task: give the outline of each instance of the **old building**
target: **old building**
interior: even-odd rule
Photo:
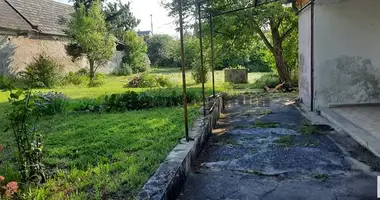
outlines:
[[[32,62],[34,58],[40,54],[44,54],[56,60],[62,67],[62,72],[75,71],[88,65],[86,59],[73,62],[66,52],[65,47],[68,41],[64,33],[65,23],[70,19],[70,13],[74,11],[72,6],[56,2],[52,0],[0,0],[0,73],[13,73],[24,69],[28,63]],[[111,62],[105,67],[98,70],[105,72],[110,72],[121,63],[122,52],[117,52]]]
[[[362,144],[378,155],[380,155],[380,107],[380,47],[379,43],[380,27],[379,14],[380,1],[374,0],[297,0],[300,6],[299,21],[300,91],[300,98],[306,107],[321,114],[347,131]]]

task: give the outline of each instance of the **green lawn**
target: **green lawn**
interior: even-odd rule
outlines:
[[[179,139],[183,137],[183,111],[181,107],[159,108],[149,110],[133,111],[122,113],[92,113],[82,114],[76,113],[42,118],[38,126],[43,136],[44,146],[45,163],[51,176],[46,184],[21,192],[26,195],[26,199],[132,199],[173,147],[177,144]],[[76,87],[65,87],[52,89],[56,91],[62,92],[73,100],[84,98],[98,98],[106,94],[121,93],[131,89],[138,92],[145,89],[132,89],[122,87],[130,77],[107,77],[106,84],[99,88]],[[15,166],[14,153],[15,146],[11,132],[0,132],[0,145],[5,146],[4,150],[0,153],[0,176],[6,176],[6,181],[19,180],[19,176]],[[181,75],[179,70],[160,70],[154,69],[151,73],[169,75],[177,90],[181,90]],[[4,113],[8,106],[7,100],[9,93],[0,91],[0,129],[6,126],[8,122],[4,117]],[[228,85],[223,83],[223,71],[216,71],[216,91],[226,91]],[[201,92],[201,87],[193,82],[189,71],[187,79],[189,90]],[[196,106],[192,105],[190,111],[191,122],[198,114]],[[248,76],[252,82],[261,75],[252,73]],[[206,83],[207,94],[211,94],[212,90],[211,83]],[[51,89],[37,89],[43,92],[51,91]]]

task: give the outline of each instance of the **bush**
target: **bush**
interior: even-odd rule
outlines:
[[[74,73],[81,76],[88,76],[89,74],[89,70],[86,68],[82,68],[76,72]]]
[[[133,70],[129,64],[125,63],[121,63],[119,68],[116,69],[113,73],[113,75],[120,76],[127,76],[133,74]]]
[[[163,75],[159,76],[145,73],[143,74],[134,76],[128,83],[125,87],[139,88],[143,88],[162,87],[169,87],[172,85],[171,84],[168,77]]]
[[[139,93],[139,94],[133,91],[129,91],[125,93],[121,94],[114,94],[105,97],[105,104],[104,104],[106,111],[110,112],[111,111],[123,111],[130,110],[147,109],[157,107],[167,107],[183,105],[183,99],[182,93],[176,91],[172,89],[155,89],[153,90],[149,90]],[[188,97],[187,99],[188,103],[194,103],[200,101],[202,98],[200,94],[193,92],[188,92]]]
[[[80,75],[80,73],[76,73],[70,72],[62,79],[61,85],[81,85],[88,82],[89,81],[89,77],[84,75]]]
[[[274,74],[266,74],[262,76],[253,84],[254,86],[254,88],[264,88],[266,86],[270,88],[274,88],[280,83],[278,75]]]
[[[0,88],[1,90],[5,90],[19,88],[23,88],[24,86],[23,81],[20,79],[14,76],[8,75],[0,75]]]
[[[193,79],[197,84],[202,83],[202,69],[201,64],[199,59],[193,61],[191,67],[192,65],[192,75]],[[204,82],[205,84],[208,80],[209,67],[205,62],[204,64],[203,72],[204,76]]]
[[[67,97],[62,93],[53,92],[50,92],[46,93],[37,93],[36,95],[37,97],[35,101],[37,109],[37,110],[40,114],[47,115],[52,115],[66,112],[69,104],[69,98]]]
[[[49,57],[43,55],[39,55],[39,57],[35,58],[34,62],[30,63],[25,70],[25,71],[20,72],[20,75],[25,78],[26,83],[30,86],[33,87],[44,87],[51,88],[58,83],[59,79],[58,71],[60,67],[54,60]]]
[[[84,112],[99,112],[103,110],[102,101],[104,99],[99,98],[97,99],[82,99],[78,101],[73,101],[75,102],[71,103],[71,109],[75,111]]]
[[[90,82],[88,85],[90,87],[98,87],[104,85],[105,81],[104,80],[106,76],[105,75],[100,73],[96,73],[94,79],[91,81]]]

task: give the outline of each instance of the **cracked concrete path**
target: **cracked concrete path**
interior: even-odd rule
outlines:
[[[281,200],[314,199],[333,200],[376,199],[376,178],[377,172],[372,171],[371,167],[361,162],[360,155],[364,155],[365,158],[378,159],[372,157],[366,152],[362,152],[359,147],[350,148],[346,152],[343,146],[347,147],[347,143],[339,139],[335,131],[328,126],[313,126],[302,116],[291,102],[292,97],[276,95],[251,94],[253,95],[235,96],[227,101],[225,116],[219,120],[210,140],[198,159],[186,183],[183,191],[177,199],[184,200],[192,199],[196,200],[213,199]],[[339,142],[344,142],[344,145],[339,145]],[[351,157],[350,153],[357,155]]]

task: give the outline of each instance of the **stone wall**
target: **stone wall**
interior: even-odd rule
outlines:
[[[39,39],[26,36],[10,36],[0,35],[0,73],[15,73],[20,71],[26,68],[27,64],[33,61],[39,54],[44,54],[54,59],[58,63],[63,66],[60,70],[63,74],[72,71],[76,71],[82,68],[88,67],[88,61],[84,58],[75,62],[72,61],[70,57],[66,54],[65,46],[68,42],[63,38],[59,38]],[[99,72],[107,73],[111,73],[120,63],[124,52],[116,52],[114,58],[104,67],[98,69]]]

